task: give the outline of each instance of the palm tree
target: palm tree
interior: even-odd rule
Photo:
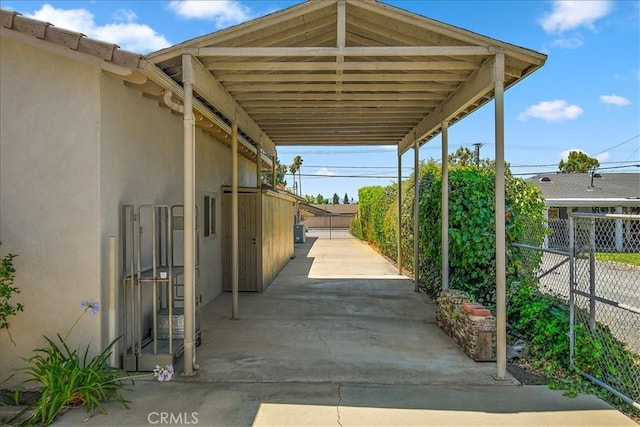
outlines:
[[[298,170],[298,166],[294,163],[289,166],[289,169],[293,177],[293,188],[294,194],[297,194],[297,183],[295,177],[296,174]]]
[[[294,157],[292,165],[290,166],[290,170],[293,175],[294,181],[295,184],[295,174],[298,173],[298,179],[299,183],[298,188],[298,194],[302,195],[301,182],[300,168],[301,168],[303,161],[303,160],[300,155],[298,155]]]

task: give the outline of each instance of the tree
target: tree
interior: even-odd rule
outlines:
[[[285,177],[287,170],[287,166],[280,164],[280,161],[276,159],[276,177],[275,181],[276,187],[286,187],[287,183]],[[262,182],[271,185],[272,181],[272,174],[270,170],[266,171],[262,171]]]
[[[334,204],[339,204],[339,199],[340,201],[339,195],[336,193],[335,192],[332,198],[333,204],[336,205]]]
[[[448,158],[449,165],[454,166],[468,166],[474,164],[474,154],[469,148],[465,147],[459,147],[454,153],[449,155]]]
[[[325,202],[325,200],[322,194],[318,194],[316,198],[316,203],[319,204],[324,204]]]
[[[570,151],[567,161],[561,160],[559,163],[558,168],[561,173],[585,173],[600,166],[599,162],[597,159],[590,157],[583,152],[579,151]]]
[[[305,198],[308,203],[312,204],[316,203],[316,199],[315,196],[309,195],[305,195]]]
[[[296,172],[298,175],[298,179],[299,185],[297,186],[298,190],[296,193],[301,195],[302,194],[301,185],[301,180],[300,169],[302,165],[303,161],[303,160],[300,155],[298,155],[294,157],[293,162],[290,166],[289,168],[291,173],[292,173],[294,182],[294,189],[296,186],[295,182],[295,178]]]
[[[466,147],[460,147],[453,153],[448,156],[448,161],[450,166],[469,166],[473,165],[485,167],[494,165],[493,161],[487,158],[479,159],[481,158],[476,158],[476,153],[470,149]]]
[[[348,204],[350,203],[349,198],[346,192],[343,199],[343,204]]]

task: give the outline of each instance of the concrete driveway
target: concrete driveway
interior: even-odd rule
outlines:
[[[290,261],[264,293],[242,293],[239,299],[240,320],[230,321],[231,296],[225,293],[203,308],[201,321],[203,344],[196,350],[200,370],[194,378],[175,376],[172,382],[139,381],[127,396],[132,402],[130,411],[115,403],[107,404],[107,415],[99,414],[85,422],[83,410],[72,410],[61,418],[59,425],[165,425],[246,426],[320,425],[327,426],[368,425],[599,425],[636,425],[631,420],[592,395],[570,399],[543,386],[521,386],[514,380],[498,382],[492,378],[496,364],[472,362],[435,324],[435,306],[424,294],[413,292],[413,283],[397,273],[395,268],[366,245],[354,239],[312,239],[296,246],[296,258]]]

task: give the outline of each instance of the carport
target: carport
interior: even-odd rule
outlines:
[[[309,1],[282,11],[148,55],[144,74],[163,85],[167,101],[176,96],[184,105],[185,309],[184,375],[193,375],[195,360],[194,336],[195,230],[194,135],[196,126],[228,133],[233,154],[232,213],[232,317],[238,316],[238,192],[237,165],[238,147],[254,146],[257,167],[265,163],[275,167],[275,146],[295,145],[397,145],[398,186],[401,182],[402,154],[414,149],[414,164],[417,170],[420,147],[441,134],[443,160],[448,157],[448,127],[493,99],[495,107],[496,212],[504,212],[504,91],[542,66],[546,59],[545,55],[477,34],[371,0]],[[497,379],[506,379],[505,268],[505,217],[496,214],[496,269],[498,340]],[[442,240],[443,246],[442,287],[448,288],[447,186],[443,185]],[[447,182],[447,162],[443,161],[443,184]],[[414,258],[418,257],[418,239],[415,235]],[[414,209],[414,222],[418,223],[418,204]]]

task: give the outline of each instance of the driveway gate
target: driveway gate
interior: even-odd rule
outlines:
[[[569,220],[569,267],[570,343],[571,364],[585,377],[610,391],[640,410],[640,308],[640,267],[632,265],[633,260],[624,260],[625,256],[636,259],[640,253],[640,215],[571,213]],[[587,364],[587,360],[596,360],[596,364]]]

